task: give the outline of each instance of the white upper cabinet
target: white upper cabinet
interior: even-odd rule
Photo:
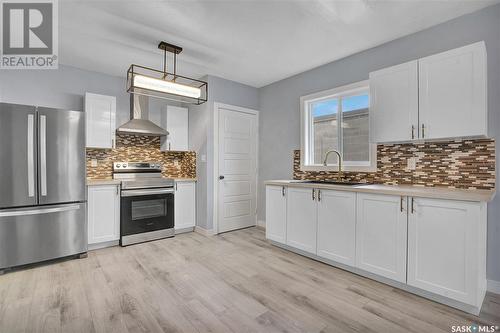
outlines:
[[[487,135],[487,85],[486,50],[484,41],[424,58],[419,60],[419,101],[420,135],[424,139],[428,138],[432,139]]]
[[[286,212],[287,208],[286,193],[289,190],[283,186],[272,186],[268,185],[266,188],[266,238],[283,244],[286,244]]]
[[[162,127],[166,129],[169,133],[166,138],[162,139],[161,150],[164,151],[188,151],[188,108],[174,106],[168,105],[162,112]]]
[[[196,219],[196,185],[194,181],[190,182],[176,182],[175,187],[174,213],[175,217],[175,231],[190,228],[194,228]]]
[[[86,147],[93,148],[105,148],[109,149],[114,148],[115,143],[116,117],[116,97],[112,96],[108,96],[90,93],[85,93],[85,100],[86,126]]]
[[[407,63],[387,68],[374,72],[370,73],[370,106],[371,128],[370,134],[372,142],[385,142],[408,141],[416,138],[418,134],[418,61],[416,60]]]
[[[478,300],[483,298],[477,292],[484,289],[485,278],[480,276],[477,272],[485,272],[486,219],[480,217],[485,215],[485,204],[435,199],[415,198],[409,213],[408,240],[408,284],[450,298],[469,304],[480,305]]]
[[[370,123],[371,141],[376,143],[434,139],[487,136],[487,72],[486,49],[484,41],[473,44],[370,73]]]
[[[406,284],[407,226],[406,198],[398,196],[359,193],[357,199],[356,249],[356,266],[359,268]]]
[[[287,195],[287,224],[286,228],[287,232],[286,237],[286,244],[301,250],[314,254],[316,254],[317,207],[316,200],[317,190],[309,188],[299,188],[289,187]]]
[[[318,256],[339,262],[351,266],[355,266],[355,242],[356,220],[356,193],[352,192],[342,191],[324,190],[318,190],[317,253]]]

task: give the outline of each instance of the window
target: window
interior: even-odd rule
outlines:
[[[301,169],[307,171],[338,170],[338,158],[336,154],[329,154],[326,167],[323,163],[326,153],[331,150],[336,150],[342,155],[344,170],[351,171],[376,171],[376,145],[369,142],[369,93],[368,80],[357,83],[301,97],[301,114],[302,118],[301,141]]]

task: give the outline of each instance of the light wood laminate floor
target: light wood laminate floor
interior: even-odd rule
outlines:
[[[0,332],[236,332],[451,332],[451,325],[466,325],[472,323],[500,326],[500,296],[488,293],[479,318],[391,287],[277,248],[267,243],[262,229],[250,228],[209,238],[196,233],[183,234],[176,237],[132,246],[126,248],[116,247],[92,251],[86,259],[69,260],[8,273],[0,277]]]

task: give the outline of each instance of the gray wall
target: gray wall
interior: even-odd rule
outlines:
[[[67,109],[84,110],[84,96],[85,92],[116,96],[117,100],[117,110],[116,125],[118,126],[130,120],[129,95],[126,91],[126,79],[122,77],[116,77],[100,73],[83,70],[72,67],[60,65],[58,70],[0,70],[0,102],[34,105]],[[179,105],[179,103],[158,99],[151,99],[149,107],[151,120],[161,126],[161,110],[165,104]]]
[[[499,141],[500,135],[500,5],[496,5],[385,44],[291,77],[259,89],[261,117],[260,118],[259,209],[258,216],[260,220],[265,220],[265,193],[262,181],[272,179],[286,179],[292,177],[292,150],[300,148],[299,107],[300,96],[362,80],[368,79],[369,72],[482,40],[486,42],[488,57],[488,88],[489,134]],[[488,205],[488,279],[500,281],[500,198],[498,194],[493,202]],[[497,166],[500,157],[497,152]]]
[[[216,102],[255,109],[258,109],[258,89],[232,81],[209,75],[201,79],[208,81],[209,97],[209,101],[201,106],[189,106],[189,129],[190,149],[197,152],[197,225],[210,231],[213,227],[213,211],[214,169],[214,142],[213,138],[214,134],[214,103]],[[205,155],[206,161],[202,161],[202,155]]]
[[[61,65],[58,70],[0,70],[0,101],[12,103],[34,105],[67,109],[83,110],[84,106],[84,94],[87,92],[109,95],[117,97],[117,125],[121,124],[129,119],[129,96],[126,92],[126,83],[125,78],[115,77],[95,72],[86,71],[71,67]]]

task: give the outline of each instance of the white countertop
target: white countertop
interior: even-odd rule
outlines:
[[[340,190],[355,192],[381,194],[406,196],[432,198],[469,201],[488,202],[492,200],[495,195],[496,191],[492,190],[482,190],[456,189],[441,187],[430,187],[406,185],[385,185],[381,184],[363,185],[358,185],[354,186],[311,183],[307,183],[303,180],[271,180],[263,182],[267,185],[287,186],[311,188],[323,189]]]
[[[86,182],[87,186],[111,185],[119,185],[121,184],[121,180],[113,179],[87,179]],[[198,178],[172,178],[177,182],[196,182]]]
[[[174,178],[175,182],[196,182],[197,180],[197,178]]]
[[[121,183],[121,181],[120,180],[112,179],[87,179],[86,182],[87,186],[109,185],[120,185]]]

